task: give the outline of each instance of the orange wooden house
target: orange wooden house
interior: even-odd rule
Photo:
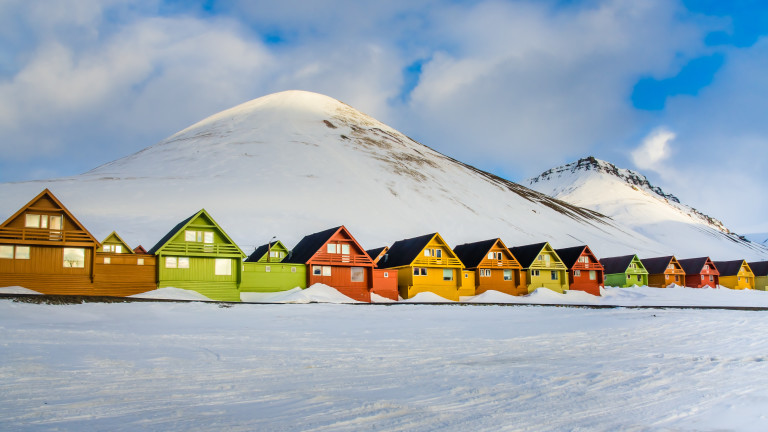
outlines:
[[[0,225],[0,286],[19,286],[46,294],[63,295],[94,295],[95,252],[100,246],[99,242],[49,190],[45,189],[39,194]]]
[[[475,271],[475,296],[489,290],[493,290],[512,295],[528,295],[528,287],[526,277],[521,265],[500,238],[463,244],[452,249],[467,270]]]
[[[709,257],[699,257],[701,258],[682,259],[678,261],[685,272],[685,286],[693,288],[701,288],[708,286],[715,289],[720,283],[719,278],[720,275],[718,269]]]
[[[153,290],[157,288],[156,259],[155,255],[137,253],[114,231],[101,242],[101,247],[96,251],[94,282],[94,294],[108,296],[128,296]]]
[[[660,257],[641,259],[641,262],[648,272],[648,286],[652,287],[665,288],[673,284],[683,286],[685,282],[685,273],[677,259],[673,256]]]
[[[307,286],[320,283],[333,287],[348,297],[359,301],[370,302],[372,293],[397,301],[396,272],[376,269],[372,259],[343,225],[306,236],[297,244],[283,262],[288,263],[307,264]],[[393,289],[381,280],[392,278],[396,281]]]
[[[602,265],[587,245],[558,249],[555,251],[568,269],[569,285],[569,289],[583,291],[596,296],[601,296],[600,287],[604,285],[604,269]]]

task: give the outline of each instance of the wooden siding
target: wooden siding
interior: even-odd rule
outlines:
[[[516,268],[508,269],[511,273],[511,280],[504,280],[504,268],[481,268],[474,270],[474,275],[476,287],[476,295],[490,290],[497,291],[514,296],[528,294],[528,290],[526,277],[526,273]],[[490,276],[481,276],[482,271],[490,271]]]
[[[567,269],[549,244],[548,242],[527,270],[526,276],[528,283],[528,293],[532,293],[539,288],[547,288],[559,293],[563,293],[569,289],[568,280]],[[537,270],[540,275],[533,275]]]
[[[307,286],[311,286],[316,283],[321,283],[332,287],[347,296],[357,301],[370,302],[370,293],[373,286],[373,274],[374,264],[372,260],[349,232],[342,226],[317,250],[307,262]],[[359,267],[363,269],[363,281],[353,282],[351,278],[351,267]],[[350,254],[334,253],[328,253],[328,245],[336,245],[340,252],[342,245],[348,245]],[[319,275],[313,275],[313,266],[330,267],[330,276]]]
[[[242,279],[240,285],[240,292],[274,292],[290,290],[297,287],[303,289],[307,287],[306,265],[302,264],[288,264],[284,263],[259,261],[260,262],[243,262],[243,268]]]
[[[321,283],[333,287],[343,294],[355,300],[365,302],[370,302],[370,290],[373,284],[372,279],[373,266],[363,267],[363,281],[354,283],[351,279],[351,268],[354,266],[331,266],[331,273],[329,276],[317,275],[312,275],[312,269],[316,264],[308,265],[308,287],[316,283]]]
[[[399,300],[398,284],[397,271],[393,269],[373,269],[373,287],[370,292],[391,300]]]
[[[37,246],[31,245],[29,259],[0,259],[0,286],[20,286],[46,294],[59,295],[93,295],[94,289],[92,273],[93,257],[94,248],[84,248],[85,252],[84,267],[80,268],[65,267],[63,259],[63,247],[45,246]]]
[[[97,253],[94,276],[94,289],[95,295],[108,296],[129,296],[157,289],[156,275],[157,277],[156,257],[149,255],[140,255],[122,252],[124,253]],[[109,263],[105,263],[105,258],[109,258]],[[139,260],[143,260],[143,264],[139,264]]]
[[[230,258],[231,275],[215,275],[215,258],[201,257],[190,257],[189,262],[189,268],[185,269],[175,268],[166,268],[165,257],[158,257],[158,287],[173,287],[197,291],[213,300],[232,301],[239,301],[238,282],[240,278],[241,263],[236,259]]]
[[[755,277],[755,282],[754,289],[758,290],[767,291],[768,291],[768,276],[759,276]]]
[[[605,275],[605,286],[618,287],[624,288],[631,287],[635,285],[642,286],[648,286],[648,275],[638,270],[634,272],[618,273]]]
[[[604,275],[602,266],[588,247],[586,247],[580,258],[586,257],[588,262],[582,262],[578,260],[573,265],[568,271],[569,285],[569,289],[583,291],[596,296],[601,296],[600,287],[604,285]]]

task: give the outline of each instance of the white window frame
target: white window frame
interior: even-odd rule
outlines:
[[[63,266],[66,268],[84,268],[85,266],[86,253],[85,248],[62,248]],[[71,259],[67,259],[68,253],[71,258],[76,252],[79,256],[82,250],[82,261],[74,261]]]
[[[17,245],[15,248],[14,258],[18,260],[27,260],[31,259],[31,250],[30,246],[22,246]]]
[[[291,271],[292,273],[296,273],[296,267],[291,267]]]
[[[503,272],[503,280],[507,281],[511,281],[513,276],[512,271],[511,269],[504,269]]]
[[[341,246],[341,254],[344,255],[349,255],[350,253],[350,245],[346,243],[343,243],[339,246]]]
[[[266,266],[264,267],[265,271],[266,272],[271,272],[271,266]]]
[[[178,257],[177,260],[179,269],[189,269],[190,265],[190,258],[188,257]]]
[[[453,281],[454,279],[453,273],[454,273],[452,269],[443,269],[443,281]],[[450,272],[450,274],[448,273],[446,272]]]
[[[137,258],[136,264],[138,265],[142,265],[143,267],[144,263],[144,258]]]
[[[25,228],[40,228],[40,227],[42,215],[38,214],[33,214],[27,213],[25,216]]]
[[[174,269],[178,268],[178,262],[177,257],[165,257],[165,260],[164,265],[166,269]]]
[[[364,282],[365,280],[365,271],[363,267],[350,267],[350,281],[353,282]]]
[[[535,270],[531,270],[531,275],[534,276],[540,276],[540,270],[536,269]]]
[[[106,264],[111,264],[111,258],[109,257],[104,257],[103,259],[103,263]]]
[[[322,266],[322,275],[326,277],[328,277],[332,275],[332,267],[330,266]]]
[[[442,249],[435,249],[435,257],[438,258],[442,258]]]
[[[14,247],[13,245],[0,245],[0,259],[14,259],[15,256]]]
[[[580,277],[581,275],[581,274],[580,270],[574,270],[574,277]]]
[[[590,270],[589,273],[589,279],[594,281],[595,279],[596,281],[596,271],[592,270]]]
[[[317,265],[313,265],[312,268],[312,275],[315,276],[321,276],[322,274],[322,266]]]
[[[232,258],[215,258],[214,265],[214,275],[219,276],[232,276]]]
[[[551,271],[551,280],[559,280],[559,276],[557,271]]]

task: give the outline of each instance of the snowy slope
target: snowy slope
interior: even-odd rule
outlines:
[[[78,176],[51,180],[0,185],[0,214],[9,215],[47,186],[101,239],[115,229],[131,245],[151,246],[178,222],[204,207],[246,252],[275,236],[291,247],[304,235],[344,223],[367,249],[390,244],[399,239],[437,231],[452,245],[500,236],[509,246],[550,240],[557,248],[589,243],[597,254],[604,256],[636,252],[647,255],[666,253],[669,248],[664,237],[657,238],[653,232],[639,233],[594,212],[567,204],[461,163],[412,140],[392,128],[330,97],[302,91],[288,91],[259,98],[209,117],[144,150]],[[737,243],[728,258],[745,257],[747,249]],[[702,244],[710,251],[709,235],[701,232]]]
[[[765,258],[767,249],[763,246],[746,241],[728,230],[722,222],[680,202],[678,198],[649,183],[646,177],[632,170],[621,169],[608,162],[589,157],[573,163],[549,170],[536,177],[522,182],[528,187],[569,203],[594,210],[610,217],[619,223],[639,233],[647,235],[667,245],[666,253],[674,254],[681,258],[708,255],[714,259],[741,258]]]

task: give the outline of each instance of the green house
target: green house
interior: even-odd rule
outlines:
[[[604,258],[599,261],[604,266],[605,272],[605,286],[620,287],[624,288],[636,285],[641,286],[648,286],[648,272],[636,254],[616,257]]]
[[[131,254],[135,253],[119,235],[114,231],[104,239],[101,243],[101,247],[96,251],[99,252],[106,253]]]
[[[243,264],[242,280],[240,286],[240,292],[275,292],[288,290],[298,287],[304,289],[307,281],[305,264],[285,263],[281,262],[288,256],[289,250],[279,241],[257,247],[251,255],[247,258]]]
[[[157,256],[158,288],[173,287],[196,291],[214,300],[227,301],[240,301],[239,288],[242,272],[242,263],[245,255],[242,251],[204,209],[202,209],[176,226],[148,252]]]
[[[514,247],[509,249],[514,257],[516,257],[525,272],[528,285],[528,292],[531,293],[538,288],[544,287],[559,293],[565,293],[569,288],[569,283],[566,266],[549,243],[545,242],[522,246]]]

